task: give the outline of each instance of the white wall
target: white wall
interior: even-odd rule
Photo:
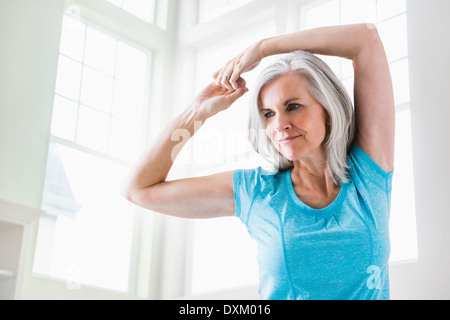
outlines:
[[[28,1],[24,0],[6,1],[1,0],[0,5],[0,37],[1,41],[0,62],[0,198],[14,202],[40,208],[46,163],[49,138],[55,79],[59,46],[61,16],[63,1],[53,0]]]
[[[393,266],[391,270],[392,299],[450,299],[450,251],[447,247],[450,243],[450,209],[448,203],[450,196],[450,168],[449,164],[450,152],[450,91],[449,87],[450,61],[450,21],[447,16],[450,11],[450,1],[445,0],[422,1],[418,0],[407,0],[410,69],[411,114],[412,128],[417,222],[419,262],[405,265]]]
[[[447,163],[450,153],[450,129],[450,93],[448,75],[450,71],[450,33],[450,21],[446,19],[450,8],[450,0],[408,0],[408,15],[412,121],[417,225],[418,229],[419,262],[393,266],[391,271],[392,299],[450,299],[450,253],[446,246],[450,243],[450,232],[446,229],[450,224],[450,211],[446,202],[450,195],[450,168]],[[0,198],[40,209],[48,146],[61,24],[64,0],[45,0],[33,1],[21,0],[7,1],[1,0],[0,5],[0,37],[1,41],[0,62]],[[37,297],[48,291],[44,297],[52,298],[51,289],[58,286],[58,290],[66,284],[31,277],[31,263],[33,249],[31,245],[24,286],[24,297]],[[98,298],[94,290],[91,297]]]
[[[40,209],[47,158],[54,91],[58,58],[59,44],[63,7],[63,1],[57,0],[47,0],[33,1],[21,0],[9,1],[1,0],[0,5],[0,37],[1,41],[0,62],[0,198],[5,200]],[[28,249],[24,263],[27,270],[23,283],[27,287],[30,273],[30,266],[32,260],[34,237],[32,236],[28,247],[26,243],[24,247]],[[34,230],[38,224],[34,223]]]

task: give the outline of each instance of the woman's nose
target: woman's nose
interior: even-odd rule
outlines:
[[[281,116],[276,116],[275,122],[274,125],[274,129],[280,132],[292,128],[292,126],[289,118]]]

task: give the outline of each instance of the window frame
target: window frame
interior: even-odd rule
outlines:
[[[166,21],[167,25],[165,29],[157,27],[157,20],[152,24],[146,22],[139,18],[104,0],[66,0],[61,13],[61,28],[63,15],[68,15],[100,31],[113,36],[116,40],[151,53],[149,64],[151,71],[147,78],[150,85],[147,91],[146,104],[144,110],[144,145],[155,134],[161,130],[161,106],[167,103],[169,99],[162,89],[170,79],[162,76],[169,71],[172,60],[172,55],[166,53],[172,51],[174,34],[173,24],[175,17],[175,1],[168,0]],[[134,207],[135,214],[128,280],[128,291],[124,292],[82,284],[71,289],[65,280],[32,272],[32,277],[40,282],[38,290],[46,290],[56,297],[66,297],[70,299],[82,296],[92,296],[98,298],[129,299],[148,298],[153,299],[158,297],[160,289],[158,278],[158,267],[157,262],[161,253],[161,234],[158,230],[162,223],[159,217],[148,212],[141,208]],[[49,143],[57,143],[118,164],[130,166],[131,163],[50,134]],[[162,9],[156,6],[154,15]]]

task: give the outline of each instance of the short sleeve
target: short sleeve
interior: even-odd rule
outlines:
[[[366,184],[374,184],[383,189],[387,192],[391,192],[391,185],[393,174],[393,172],[387,172],[382,169],[374,160],[370,158],[368,154],[364,152],[361,148],[356,145],[352,145],[349,155],[350,173],[351,177],[355,180],[361,181]]]
[[[235,206],[235,214],[243,223],[247,225],[252,203],[256,195],[256,191],[259,185],[260,167],[252,169],[238,169],[233,172],[233,183]]]

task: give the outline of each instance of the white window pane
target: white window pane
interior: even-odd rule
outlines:
[[[401,58],[407,56],[408,52],[407,33],[407,25],[406,14],[404,14],[395,18],[382,23],[379,25],[378,29],[385,48],[388,59],[390,61]]]
[[[254,1],[252,0],[229,0],[229,5],[228,10],[230,11],[237,8],[242,6],[248,3]]]
[[[341,58],[339,57],[334,56],[316,55],[327,64],[337,76],[338,77],[340,77],[341,71],[340,72],[341,62],[340,63]]]
[[[350,77],[354,75],[353,62],[351,61],[353,60],[341,58],[343,59],[340,59],[341,63],[341,78],[346,78]]]
[[[340,20],[339,15],[340,10],[339,9],[339,0],[331,0],[309,9],[306,12],[305,19],[305,28],[307,29],[325,26],[334,25],[338,25]]]
[[[342,81],[342,82],[350,97],[353,104],[354,104],[354,77],[352,77],[347,79]]]
[[[148,56],[145,52],[141,51],[121,42],[118,43],[117,57],[116,76],[117,78],[126,82],[133,86],[137,87],[141,89],[146,89],[146,79],[149,61]]]
[[[112,115],[123,120],[125,120],[131,123],[138,124],[142,121],[142,116],[144,108],[145,96],[145,91],[138,89],[116,79],[114,87],[113,108]]]
[[[226,0],[217,0],[213,1],[209,0],[200,0],[200,20],[201,22],[205,22],[213,19],[227,12],[227,7],[228,1]]]
[[[214,124],[210,123],[207,127],[203,127],[204,130],[201,130],[196,137],[196,141],[193,141],[193,156],[194,156],[193,160],[195,165],[218,165],[222,164],[225,156],[225,152],[224,148],[225,138],[224,131],[222,131],[216,127],[214,127]]]
[[[244,5],[254,0],[200,0],[200,6],[199,4],[200,14],[200,22],[205,22],[211,20],[220,16],[228,12]]]
[[[54,135],[67,140],[73,141],[75,138],[76,125],[77,121],[77,116],[78,104],[72,101],[56,95],[54,99],[54,103],[52,116],[52,120],[51,133]]]
[[[111,134],[110,149],[109,154],[113,156],[117,157],[130,162],[134,161],[139,155],[140,147],[141,146],[140,141],[142,141],[139,128],[135,125],[130,124],[130,123],[113,118],[111,124]]]
[[[376,0],[341,0],[341,24],[367,23],[369,22],[376,23]]]
[[[95,28],[88,27],[86,37],[86,44],[84,61],[87,65],[111,75],[114,73],[115,52],[116,48],[116,41],[114,38],[94,29]]]
[[[154,10],[155,4],[155,0],[123,0],[123,9],[128,12],[134,15],[147,22],[152,23],[153,23]]]
[[[83,57],[84,45],[85,29],[85,25],[79,21],[64,15],[63,21],[61,38],[60,47],[60,52],[70,57],[79,61],[82,61]]]
[[[102,73],[87,67],[85,67],[83,71],[83,76],[81,96],[81,103],[82,103],[99,110],[107,113],[111,112],[111,107],[113,87],[113,78]]]
[[[106,1],[111,3],[119,7],[122,7],[123,1],[124,0],[106,0]]]
[[[81,64],[71,59],[61,55],[59,57],[57,77],[55,92],[57,93],[74,100],[78,100],[79,97],[81,72],[82,68]]]
[[[418,258],[416,226],[414,184],[412,156],[411,131],[410,120],[410,109],[396,113],[396,132],[394,173],[391,205],[390,224],[391,252],[390,261],[398,261]]]
[[[221,218],[212,220],[199,220],[195,222],[195,229],[193,230],[194,242],[193,246],[197,252],[201,252],[204,254],[194,254],[193,259],[192,292],[196,293],[245,285],[258,283],[257,247],[255,242],[251,240],[244,225],[235,219],[231,218]]]
[[[377,0],[378,8],[378,18],[379,20],[383,20],[391,17],[406,11],[406,0]]]
[[[223,139],[222,147],[225,160],[224,160],[222,164],[225,164],[229,161],[231,161],[237,157],[242,155],[253,151],[253,149],[248,141],[247,137],[248,133],[246,126],[239,128],[231,128],[227,130],[222,133]],[[227,121],[230,122],[236,121],[230,116]]]
[[[48,269],[45,273],[51,276],[68,280],[65,284],[69,286],[76,282],[80,285],[87,284],[115,290],[126,291],[128,287],[128,280],[134,218],[133,207],[118,194],[118,184],[126,172],[126,168],[59,144],[55,144],[63,166],[63,170],[55,173],[46,172],[51,175],[63,172],[73,194],[74,200],[81,206],[74,218],[58,217],[53,228],[54,232],[52,241],[47,242],[52,247],[39,247],[40,251],[46,251],[45,255],[35,255],[42,272],[46,264]],[[41,259],[50,259],[45,264]],[[40,238],[47,235],[42,235],[40,230]]]
[[[107,153],[108,141],[109,137],[110,121],[110,117],[104,114],[84,106],[80,106],[79,113],[77,135],[77,143],[92,149],[105,153]]]
[[[396,106],[406,102],[410,100],[409,79],[409,68],[408,59],[403,59],[394,63],[390,64],[390,68],[393,85],[394,91],[395,100]]]

